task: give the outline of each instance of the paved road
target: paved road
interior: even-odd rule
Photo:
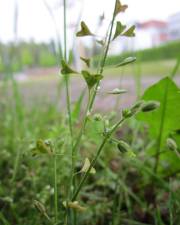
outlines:
[[[136,100],[137,96],[137,87],[136,89],[137,84],[135,80],[132,76],[128,76],[119,78],[118,76],[113,76],[112,78],[108,76],[108,77],[104,79],[101,83],[101,87],[98,93],[96,100],[95,105],[97,109],[111,109],[117,105],[117,101],[119,101],[119,107],[127,107],[129,106]],[[158,76],[151,76],[145,77],[145,76],[141,79],[140,84],[140,91],[142,95],[144,91],[148,86],[150,86],[162,78]],[[125,89],[129,92],[120,96],[120,100],[118,100],[119,98],[118,96],[112,95],[107,94],[107,92],[112,90],[115,88],[120,88]],[[72,82],[73,83],[72,87],[72,91],[74,98],[72,99],[74,99],[79,89],[78,81],[77,80]],[[176,79],[177,84],[180,86],[180,77],[179,75]]]
[[[98,110],[110,110],[114,108],[117,103],[118,96],[110,95],[106,93],[116,88],[122,88],[127,90],[128,92],[122,95],[118,104],[119,107],[127,107],[131,105],[136,99],[137,94],[136,93],[136,83],[134,77],[130,76],[119,77],[117,76],[108,76],[103,79],[95,102],[95,108]],[[29,103],[33,101],[45,101],[43,102],[51,101],[53,102],[58,100],[59,104],[63,109],[65,106],[65,90],[61,88],[61,96],[58,90],[59,78],[57,79],[46,79],[41,81],[29,83],[29,82],[23,84],[21,89],[22,95],[25,101]],[[71,99],[74,103],[78,98],[78,97],[82,90],[86,87],[85,83],[83,79],[79,77],[74,77],[71,82]],[[143,93],[144,89],[161,79],[161,77],[157,76],[144,76],[141,80],[141,93]],[[176,78],[177,84],[180,85],[180,77],[179,74]]]

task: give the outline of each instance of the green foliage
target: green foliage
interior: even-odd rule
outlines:
[[[40,54],[39,61],[40,66],[45,67],[51,67],[55,66],[57,62],[56,61],[56,57],[52,54],[49,53],[51,52],[47,53],[45,50],[43,53],[43,50]]]
[[[180,42],[178,41],[174,41],[162,45],[162,46],[155,47],[143,50],[135,51],[134,53],[130,52],[126,52],[119,55],[111,56],[108,57],[106,62],[106,66],[110,66],[115,65],[119,63],[120,59],[123,59],[133,55],[134,57],[138,58],[141,62],[161,60],[170,59],[175,59],[180,56],[179,51],[180,53]],[[95,64],[97,64],[96,61],[98,59],[94,58]]]
[[[155,100],[159,102],[161,106],[157,110],[147,113],[146,114],[142,113],[137,116],[138,120],[144,121],[145,122],[149,124],[150,130],[149,130],[153,137],[158,137],[159,133],[159,130],[161,126],[161,123],[163,123],[163,128],[161,131],[162,138],[161,140],[162,144],[166,139],[170,133],[180,128],[180,109],[179,107],[180,97],[179,89],[176,85],[170,78],[166,77],[161,80],[157,83],[148,88],[145,92],[142,98],[143,100],[147,101]]]
[[[65,88],[58,84],[58,98],[47,100],[47,95],[43,95],[38,102],[33,86],[37,84],[37,90],[42,90],[40,82],[31,84],[29,88],[34,98],[32,102],[25,96],[29,83],[18,85],[15,80],[10,79],[10,83],[2,83],[3,89],[0,104],[0,129],[2,133],[0,137],[0,168],[1,172],[0,177],[1,182],[0,189],[0,224],[6,225],[13,224],[21,225],[50,224],[94,225],[99,224],[178,224],[180,204],[178,200],[179,192],[176,174],[179,170],[180,124],[180,90],[170,78],[165,78],[146,90],[142,98],[127,108],[114,112],[94,109],[94,104],[101,81],[104,77],[103,74],[110,45],[113,40],[113,30],[117,15],[127,9],[127,5],[122,5],[119,0],[115,1],[112,19],[107,31],[107,37],[103,37],[102,50],[102,55],[99,59],[96,72],[83,70],[81,74],[87,85],[85,89],[81,91],[72,105],[70,93],[70,74],[76,73],[66,58],[66,0],[64,0],[64,58],[61,62],[61,73],[66,76],[58,76],[65,81],[67,112],[59,108],[59,94]],[[26,63],[31,62],[31,67],[36,62],[46,65],[53,65],[53,57],[46,57],[46,46],[42,44],[40,52],[36,50],[36,44],[31,43],[31,48],[26,53]],[[114,37],[122,36],[134,37],[134,26],[127,29],[119,22],[116,27]],[[76,36],[86,36],[93,35],[85,23],[81,21],[81,29]],[[118,66],[124,66],[135,61],[136,57],[124,57],[123,61],[118,57]],[[116,88],[111,91],[100,92],[105,96],[109,94],[116,95],[127,93],[125,89]],[[22,64],[15,59],[10,67],[15,69]],[[15,58],[17,53],[12,45],[9,58]],[[178,61],[170,77],[175,77],[180,61]],[[90,68],[90,59],[80,57],[83,62]],[[64,95],[60,97],[61,102],[64,107]],[[44,80],[42,86],[46,88]],[[24,99],[20,98],[22,92]],[[80,85],[76,90],[80,91]],[[31,58],[30,51],[34,57]]]
[[[46,43],[48,44],[40,43],[39,44],[32,42],[27,42],[29,43],[24,42],[20,42],[15,47],[12,43],[2,44],[0,42],[0,51],[2,52],[0,62],[0,72],[7,72],[7,68],[11,66],[11,70],[14,72],[20,71],[24,68],[30,68],[39,66],[40,67],[48,67],[55,66],[57,63],[57,56],[55,53],[55,48],[52,43]],[[12,61],[12,56],[15,52],[16,56]]]
[[[179,105],[180,101],[180,96],[179,89],[176,85],[170,78],[166,77],[150,87],[146,90],[142,98],[144,100],[155,100],[159,102],[160,103],[160,107],[154,111],[144,114],[142,113],[137,116],[138,120],[144,121],[144,122],[148,124],[149,128],[149,132],[154,139],[155,137],[158,151],[157,154],[159,154],[159,151],[162,150],[169,135],[174,131],[179,129],[180,127],[180,109]],[[175,155],[172,153],[167,152],[167,156],[166,154],[161,154],[160,157],[162,163],[164,159],[167,162],[171,162],[170,166],[172,170],[174,166],[177,170],[177,164],[172,162],[174,157],[175,159]]]
[[[34,63],[33,55],[32,54],[29,50],[28,48],[22,48],[21,53],[21,61],[22,65],[26,65],[27,66],[32,67]]]

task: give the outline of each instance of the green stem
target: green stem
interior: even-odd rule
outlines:
[[[21,149],[18,149],[17,151],[17,155],[16,155],[14,167],[13,171],[13,175],[11,181],[13,184],[16,179],[17,174],[19,166],[21,155]]]
[[[164,127],[164,120],[166,108],[166,105],[163,104],[162,115],[161,119],[160,124],[159,134],[157,142],[156,155],[155,159],[154,172],[156,175],[159,163],[159,158],[160,154],[159,153],[161,148],[162,138],[162,134]],[[166,103],[167,97],[167,91],[164,96],[164,101],[162,101]],[[166,89],[168,92],[168,81],[166,85]]]
[[[87,112],[91,112],[92,108],[95,98],[99,84],[99,82],[98,82],[93,93],[91,97],[89,97],[88,105],[87,108],[84,121],[80,131],[77,139],[73,147],[72,151],[73,153],[76,152],[81,140],[83,132],[84,129],[88,120],[87,113]],[[105,60],[106,62],[107,55],[109,48],[110,43],[112,35],[112,33],[115,17],[115,10],[117,2],[117,0],[115,1],[115,5],[113,15],[112,21],[110,29],[110,33],[108,39],[107,45],[105,50],[105,54],[104,55],[101,63],[101,67],[100,70],[101,74],[103,73],[103,69],[105,65]]]
[[[81,139],[82,136],[84,131],[87,120],[87,115],[89,108],[90,101],[91,97],[91,94],[89,90],[88,95],[88,101],[87,106],[85,112],[85,114],[81,129],[78,136],[75,144],[72,148],[71,163],[71,171],[69,183],[69,187],[67,195],[68,200],[69,198],[69,196],[71,192],[71,187],[73,187],[72,190],[72,194],[71,194],[72,196],[75,186],[75,179],[74,175],[75,171],[75,159],[77,151],[77,149],[80,143]],[[68,218],[67,219],[68,214],[68,209],[66,212],[66,221]],[[74,218],[76,218],[75,212],[74,214]],[[71,196],[70,197],[71,199]]]
[[[87,108],[86,106],[85,114],[81,129],[79,134],[77,138],[77,140],[75,144],[72,149],[72,163],[71,178],[71,186],[72,186],[74,182],[73,183],[73,179],[75,171],[75,158],[77,153],[77,149],[80,143],[82,136],[84,132],[85,127],[87,122],[88,117],[87,116],[89,108],[90,101],[91,97],[91,94],[89,90],[88,95],[88,99]]]
[[[57,183],[57,159],[56,154],[55,152],[54,159],[54,200],[55,214],[55,225],[58,221],[58,198]]]
[[[88,101],[87,106],[85,112],[85,114],[81,129],[77,138],[77,140],[74,146],[73,145],[72,153],[74,157],[76,154],[77,149],[80,143],[81,139],[82,136],[88,119],[88,114],[91,102],[91,93],[89,90],[88,95]]]
[[[100,146],[97,151],[97,152],[88,169],[84,175],[78,187],[73,196],[72,201],[75,201],[85,182],[88,177],[90,172],[92,168],[93,167],[94,167],[99,156],[108,140],[114,132],[125,120],[125,118],[122,118],[111,130],[104,138]]]
[[[70,94],[69,85],[69,76],[67,73],[64,77],[65,81],[66,97],[67,112],[68,116],[68,123],[70,135],[71,149],[73,146],[73,134],[72,125],[71,108]],[[67,9],[66,0],[63,0],[63,10],[64,26],[64,59],[67,63],[67,19],[66,21],[67,15],[66,11]],[[68,219],[68,211],[67,209],[65,217],[65,221],[69,220]],[[67,196],[69,196],[71,185],[67,190]],[[70,179],[71,181],[71,178]]]
[[[66,94],[67,109],[68,115],[68,121],[70,134],[71,138],[71,143],[72,141],[73,133],[72,128],[72,124],[71,111],[70,96],[69,92],[70,94],[69,85],[69,75],[66,74],[65,78]],[[67,22],[66,17],[67,19],[66,12],[67,8],[66,4],[66,0],[63,1],[64,8],[63,6],[64,11],[63,16],[64,14],[64,60],[67,61],[67,29],[66,31],[67,26]]]
[[[105,63],[107,58],[108,53],[110,44],[111,43],[112,33],[114,25],[115,18],[116,16],[115,11],[116,13],[116,9],[117,1],[119,0],[116,0],[115,3],[114,9],[113,16],[111,24],[110,31],[108,39],[106,49],[105,47],[105,51],[100,65],[100,75],[102,75],[104,70]],[[100,80],[96,85],[96,87],[95,87],[92,99],[90,106],[90,112],[93,106],[94,101],[97,93],[98,87],[100,83]]]

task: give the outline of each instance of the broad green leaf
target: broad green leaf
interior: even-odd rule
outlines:
[[[81,172],[86,173],[88,170],[90,166],[90,160],[87,158],[85,158],[84,164],[81,170]],[[92,167],[90,171],[91,174],[95,174],[96,172],[95,168]]]
[[[79,58],[88,66],[86,67],[90,67],[90,59],[81,57]]]
[[[120,21],[117,21],[116,28],[114,36],[112,40],[114,40],[119,36],[120,36],[125,29],[126,29],[126,25],[122,25]]]
[[[91,74],[87,71],[82,71],[82,74],[87,84],[89,89],[90,89],[99,81],[103,78],[103,76],[99,74]]]
[[[120,1],[118,1],[120,0],[116,1],[115,14],[115,16],[122,12],[126,12],[125,11],[128,7],[128,5],[122,5]]]
[[[134,33],[135,29],[135,25],[132,26],[126,31],[121,35],[123,36],[130,37],[134,37],[135,35],[135,31]]]
[[[81,23],[81,29],[79,32],[78,31],[76,35],[77,37],[90,36],[95,36],[93,34],[83,20]]]
[[[159,134],[160,127],[163,126],[162,133],[162,142],[167,138],[170,132],[177,130],[180,128],[180,93],[178,93],[179,89],[176,85],[170,78],[166,77],[161,80],[157,83],[148,88],[145,92],[142,98],[143,100],[147,101],[154,100],[159,102],[160,103],[160,107],[156,110],[148,113],[139,113],[137,117],[138,119],[148,123],[148,124],[150,128],[150,133],[156,138]],[[162,125],[160,124],[163,123]]]
[[[129,57],[127,58],[126,58],[115,67],[119,67],[124,66],[126,65],[132,63],[136,61],[136,57]]]
[[[142,113],[144,112],[138,114],[137,119],[143,121],[149,125],[149,129],[150,135],[156,139],[157,141],[157,147],[159,144],[159,152],[166,144],[166,140],[170,133],[171,133],[176,130],[180,129],[180,96],[179,89],[176,85],[170,78],[166,77],[161,80],[146,90],[142,98],[144,100],[155,100],[159,102],[160,103],[160,107],[154,111],[146,113]],[[160,161],[163,160],[167,162],[168,163],[172,163],[173,159],[175,157],[172,152],[168,151],[167,154],[161,154],[160,157]],[[170,164],[172,165],[170,166],[176,166],[174,165]]]
[[[62,67],[61,72],[63,75],[68,74],[76,74],[77,72],[70,68],[68,64],[63,60],[61,61],[61,65]]]
[[[111,91],[107,93],[110,94],[117,95],[127,93],[127,90],[123,89],[116,88]]]

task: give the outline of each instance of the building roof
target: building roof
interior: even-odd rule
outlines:
[[[155,20],[150,20],[139,24],[140,27],[145,29],[148,28],[163,28],[167,27],[167,22],[163,21]]]

